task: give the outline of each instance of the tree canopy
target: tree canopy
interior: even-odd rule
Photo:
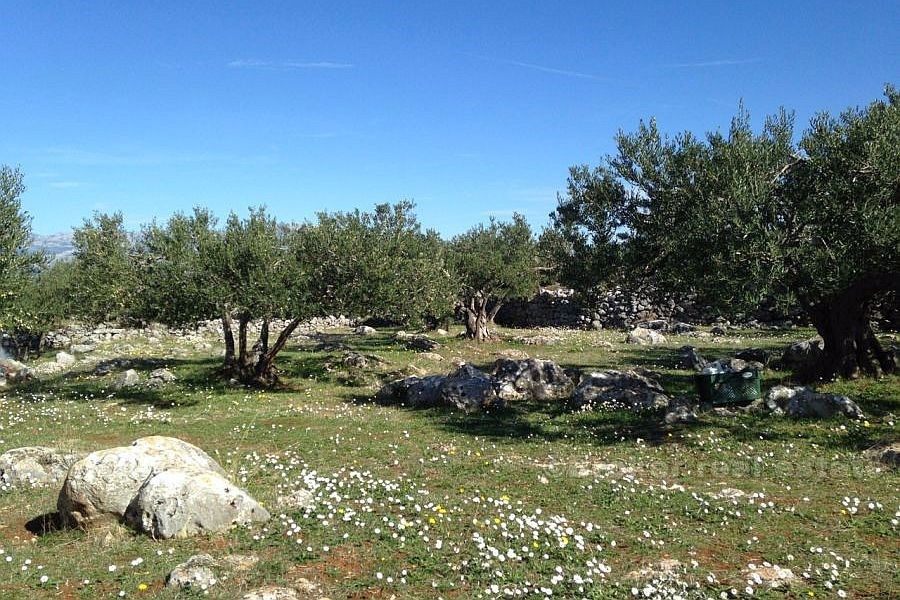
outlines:
[[[792,116],[783,110],[766,120],[760,133],[753,132],[747,112],[740,110],[727,133],[712,132],[701,138],[689,132],[670,137],[661,133],[654,120],[640,125],[635,133],[621,133],[616,137],[618,152],[590,173],[586,168],[573,169],[568,197],[562,198],[554,217],[556,243],[575,263],[588,266],[598,282],[617,267],[630,275],[652,279],[660,288],[695,292],[703,301],[735,312],[753,306],[766,296],[788,294],[803,305],[825,341],[827,358],[822,374],[856,376],[861,370],[876,373],[896,369],[896,361],[882,350],[868,325],[868,309],[878,295],[897,291],[900,286],[900,167],[896,150],[900,132],[900,96],[890,87],[885,98],[862,109],[848,110],[837,118],[820,113],[795,146]],[[603,259],[620,256],[618,264]]]
[[[464,312],[467,335],[481,342],[489,337],[488,325],[505,302],[510,299],[528,296],[537,290],[539,279],[535,240],[530,226],[522,215],[515,214],[511,222],[499,222],[492,219],[487,226],[480,224],[453,238],[450,243],[450,260],[451,272],[457,282],[460,303]]]
[[[21,197],[25,190],[23,175],[20,170],[5,166],[0,166],[0,327],[10,328],[16,325],[20,309],[15,304],[28,280],[44,262],[44,258],[41,254],[30,251],[29,247],[31,240],[31,220],[29,215],[22,210]]]

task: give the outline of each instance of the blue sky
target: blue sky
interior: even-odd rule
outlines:
[[[201,204],[222,215],[264,203],[282,220],[302,220],[321,210],[341,210],[406,199],[416,201],[421,222],[450,236],[494,214],[501,218],[519,210],[538,228],[552,209],[571,164],[595,163],[612,150],[615,131],[633,129],[640,119],[655,115],[664,131],[703,131],[726,126],[742,98],[757,123],[782,105],[795,110],[801,127],[820,108],[835,111],[879,97],[885,82],[900,84],[900,2],[408,2],[218,2],[0,2],[0,163],[21,166],[29,189],[23,199],[38,234],[66,231],[96,210],[123,212],[129,227]]]

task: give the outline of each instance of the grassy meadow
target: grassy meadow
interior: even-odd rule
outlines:
[[[311,489],[317,500],[313,510],[278,513],[266,525],[195,539],[157,541],[120,527],[84,532],[57,528],[53,517],[58,489],[0,491],[0,598],[236,598],[267,582],[297,588],[308,598],[677,598],[883,598],[900,597],[900,473],[870,460],[863,452],[875,444],[900,440],[900,378],[831,383],[819,387],[857,400],[868,420],[799,421],[775,417],[702,415],[699,424],[661,427],[661,414],[615,410],[575,413],[561,403],[522,402],[494,414],[466,414],[448,409],[414,410],[370,401],[381,383],[401,375],[448,372],[461,359],[485,368],[510,349],[586,371],[609,368],[645,368],[658,372],[669,395],[692,392],[692,373],[677,368],[676,348],[689,343],[713,359],[750,346],[775,350],[812,334],[807,331],[774,332],[750,330],[722,338],[669,337],[667,345],[648,347],[625,345],[623,332],[553,331],[561,343],[536,346],[513,342],[514,337],[548,332],[501,330],[502,340],[479,345],[451,336],[441,339],[442,362],[408,350],[386,330],[368,338],[337,329],[314,339],[298,339],[279,359],[285,386],[272,392],[230,387],[215,377],[219,348],[199,350],[174,338],[138,339],[102,344],[68,371],[0,392],[0,451],[33,444],[88,451],[125,444],[146,435],[176,436],[201,447],[220,462],[232,478],[266,506],[295,489]],[[260,563],[207,590],[175,593],[164,587],[165,576],[175,565],[199,551],[219,556],[253,554]],[[142,374],[165,365],[179,380],[162,389],[114,390],[116,374],[92,374],[100,357],[131,357]],[[763,580],[774,564],[791,570],[797,579],[787,589],[771,590]],[[339,359],[348,348],[373,357],[367,369],[344,367]],[[765,371],[764,387],[791,380],[789,372]]]

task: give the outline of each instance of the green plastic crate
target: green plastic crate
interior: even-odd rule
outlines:
[[[702,403],[717,405],[728,404],[747,403],[762,397],[761,388],[761,379],[759,371],[753,370],[748,370],[740,372],[718,373],[712,374],[695,374],[695,384]]]

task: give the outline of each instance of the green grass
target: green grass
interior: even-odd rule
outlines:
[[[620,598],[648,584],[628,574],[672,557],[683,567],[656,587],[663,596],[679,591],[685,597],[717,597],[733,588],[745,597],[748,565],[769,562],[791,569],[801,580],[786,593],[755,586],[754,597],[833,597],[839,589],[859,598],[896,598],[900,589],[900,476],[863,457],[862,451],[878,442],[898,440],[899,379],[830,383],[820,388],[852,396],[870,417],[866,423],[704,415],[698,424],[674,428],[659,427],[660,415],[620,411],[573,413],[560,403],[521,403],[495,414],[468,415],[446,409],[415,410],[374,404],[369,400],[381,381],[403,374],[450,371],[455,359],[486,366],[511,347],[579,369],[644,368],[656,370],[669,393],[692,393],[691,373],[675,368],[675,348],[694,343],[705,356],[722,356],[742,347],[780,348],[810,332],[745,332],[742,338],[696,339],[674,335],[664,347],[627,347],[618,332],[566,332],[560,345],[534,347],[503,341],[477,346],[458,339],[442,339],[444,362],[431,362],[405,349],[385,332],[371,338],[331,333],[328,340],[382,360],[364,371],[340,367],[340,349],[317,351],[318,341],[301,341],[280,357],[285,388],[266,392],[230,387],[216,379],[217,357],[178,346],[176,341],[109,343],[99,350],[107,356],[141,357],[140,371],[168,365],[180,381],[161,390],[112,391],[115,375],[94,376],[89,366],[0,393],[0,450],[41,444],[87,451],[124,444],[144,435],[171,435],[190,441],[212,454],[235,479],[266,506],[294,488],[314,489],[318,504],[312,512],[279,514],[264,526],[191,540],[155,541],[122,528],[85,532],[54,529],[48,516],[55,510],[56,490],[12,490],[0,495],[0,598],[37,598],[176,597],[161,587],[168,570],[194,553],[259,555],[259,566],[209,590],[208,598],[233,598],[264,583],[296,584],[302,577],[317,584],[327,598],[500,597],[503,589],[552,588],[554,598]],[[789,381],[789,373],[767,371],[763,386]],[[721,495],[723,488],[739,488],[745,495],[732,499]],[[612,349],[594,346],[600,339],[613,343]],[[507,339],[527,332],[503,331]]]

